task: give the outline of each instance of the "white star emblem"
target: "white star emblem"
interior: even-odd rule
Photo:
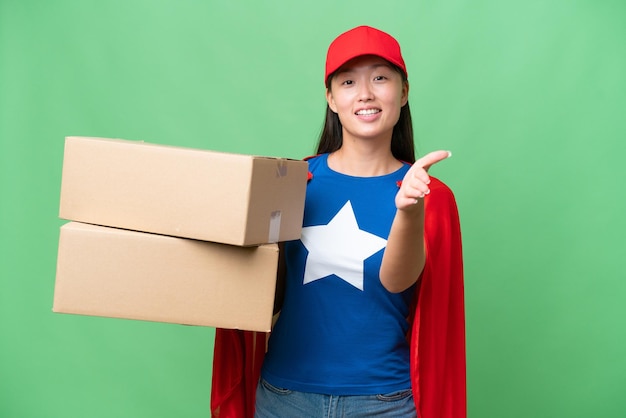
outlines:
[[[364,260],[382,249],[386,246],[387,240],[365,231],[360,230],[351,204],[349,200],[327,225],[304,227],[302,231],[301,241],[309,252],[306,262],[303,284],[307,284],[334,274],[359,290],[363,290],[363,278]]]

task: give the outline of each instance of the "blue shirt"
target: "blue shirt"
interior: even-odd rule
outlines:
[[[271,336],[262,371],[262,377],[275,386],[298,391],[340,395],[359,395],[385,393],[410,388],[409,347],[406,337],[408,326],[407,318],[414,291],[414,286],[398,294],[388,292],[380,283],[379,272],[386,241],[396,212],[395,201],[398,185],[409,168],[407,164],[391,174],[373,177],[354,177],[335,172],[327,166],[327,153],[309,160],[309,171],[314,175],[307,188],[302,239],[285,243],[287,269],[285,299],[281,313]]]

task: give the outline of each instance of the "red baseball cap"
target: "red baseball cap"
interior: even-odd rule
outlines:
[[[408,77],[406,67],[401,52],[399,43],[390,35],[382,31],[372,27],[366,26],[358,26],[338,36],[330,45],[327,53],[325,73],[325,84],[328,80],[328,77],[345,63],[354,58],[365,55],[373,55],[378,56],[388,61],[397,66],[403,71],[404,75]]]

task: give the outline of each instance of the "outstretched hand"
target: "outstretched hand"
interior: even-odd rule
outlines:
[[[451,156],[451,152],[442,150],[429,153],[416,161],[406,174],[403,180],[395,199],[397,209],[404,210],[412,208],[425,196],[430,193],[429,185],[430,183],[430,178],[428,174],[428,169],[433,165]]]

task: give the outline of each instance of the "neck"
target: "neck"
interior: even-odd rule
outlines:
[[[392,173],[401,167],[402,163],[394,158],[388,145],[384,147],[361,146],[357,147],[351,146],[344,144],[340,149],[330,154],[328,158],[328,165],[333,170],[343,174],[359,177],[369,177],[380,176]]]

